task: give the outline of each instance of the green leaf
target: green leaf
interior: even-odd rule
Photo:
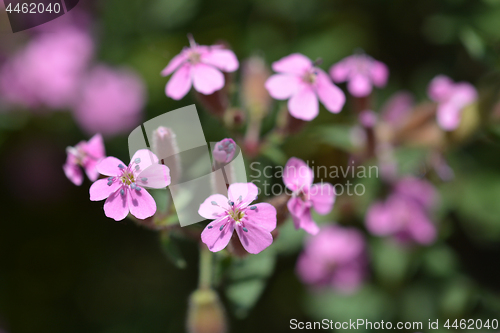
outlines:
[[[170,194],[167,190],[163,189],[152,189],[148,191],[153,197],[156,203],[157,209],[158,212],[162,213],[166,213],[169,205],[170,200],[171,202]]]
[[[177,244],[178,240],[177,240],[167,233],[162,233],[160,237],[161,246],[164,253],[171,261],[175,266],[181,269],[186,268],[187,264]]]
[[[320,126],[315,129],[314,136],[321,142],[335,147],[341,149],[348,151],[352,151],[355,147],[352,140],[352,134],[351,136],[352,127],[348,125],[344,125],[334,124],[336,125]]]
[[[276,261],[275,251],[267,250],[255,255],[250,255],[242,259],[234,259],[228,271],[228,282],[225,290],[226,296],[232,305],[231,309],[237,317],[242,318],[246,316],[256,303],[265,288],[268,278],[273,273]]]
[[[396,286],[402,283],[403,280],[407,274],[411,261],[410,255],[405,248],[389,240],[383,239],[376,239],[372,241],[372,260],[374,272],[378,280],[382,283],[390,287]]]
[[[318,319],[329,318],[337,322],[342,322],[351,320],[364,319],[372,322],[382,320],[386,321],[390,319],[391,307],[391,303],[387,296],[378,289],[373,286],[367,285],[354,294],[340,294],[330,290],[319,293],[311,293],[308,298],[306,304],[306,309],[312,317]],[[364,326],[359,326],[356,332],[367,332]]]

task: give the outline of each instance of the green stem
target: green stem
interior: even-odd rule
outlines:
[[[205,244],[200,244],[200,249],[199,272],[199,289],[208,289],[211,287],[213,260],[212,261],[213,255],[209,250]]]

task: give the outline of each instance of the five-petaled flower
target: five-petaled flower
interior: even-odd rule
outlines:
[[[94,201],[98,201],[106,199],[104,206],[105,215],[117,221],[124,219],[130,213],[138,219],[144,219],[153,215],[156,211],[156,204],[152,196],[141,187],[156,188],[164,188],[170,184],[170,180],[169,169],[165,166],[158,163],[158,158],[153,153],[143,148],[135,153],[129,166],[125,166],[123,162],[114,157],[108,157],[102,160],[97,166],[97,171],[102,174],[109,177],[96,181],[90,188],[90,200]]]
[[[334,225],[331,225],[321,228],[318,234],[308,239],[304,249],[297,262],[296,271],[299,277],[303,282],[316,287],[331,287],[335,290],[344,293],[351,293],[358,289],[367,275],[367,263],[366,246],[364,236],[358,229],[350,227],[347,228]]]
[[[234,53],[230,50],[224,49],[222,45],[215,45],[211,46],[197,45],[190,35],[190,47],[182,49],[181,53],[175,56],[161,73],[164,77],[174,73],[166,86],[166,95],[176,100],[183,98],[188,92],[193,84],[196,91],[206,95],[211,94],[224,87],[225,81],[224,76],[220,70],[227,72],[232,72],[238,69],[239,63]]]
[[[435,241],[437,234],[436,227],[429,217],[429,214],[437,198],[437,194],[435,189],[432,184],[424,180],[412,177],[406,177],[395,183],[392,191],[385,201],[376,201],[369,208],[366,215],[366,226],[369,232],[378,236],[393,236],[399,241],[405,243],[417,243],[427,245]]]
[[[288,209],[292,217],[296,229],[302,228],[307,232],[314,235],[318,233],[319,229],[313,220],[311,214],[311,206],[320,214],[324,215],[329,213],[332,209],[335,199],[334,187],[328,183],[321,183],[313,184],[314,175],[312,170],[303,160],[293,157],[286,164],[283,176],[283,181],[287,188],[293,191],[292,196],[287,204]]]
[[[105,150],[102,137],[100,134],[95,134],[88,142],[82,141],[78,143],[75,147],[67,147],[67,160],[63,167],[64,172],[68,179],[72,181],[75,185],[80,186],[83,181],[83,174],[80,167],[84,168],[88,178],[92,181],[94,181],[98,178],[99,173],[96,169],[96,165],[101,159],[105,157]]]
[[[461,113],[464,108],[474,102],[477,98],[477,91],[470,83],[464,82],[453,82],[449,77],[442,75],[437,75],[430,83],[428,89],[428,96],[434,101],[438,103],[437,114],[437,121],[439,126],[445,130],[453,130],[457,128],[460,123]]]
[[[273,98],[282,100],[288,99],[288,108],[291,115],[296,118],[309,121],[315,118],[319,112],[319,107],[318,98],[328,111],[335,113],[340,112],[345,102],[345,96],[341,89],[334,85],[326,73],[322,70],[314,66],[314,63],[307,57],[298,53],[294,53],[279,60],[273,63],[271,68],[279,74],[272,75],[266,82],[265,85],[269,93]]]
[[[379,87],[384,87],[388,81],[389,71],[385,64],[365,54],[356,54],[345,58],[331,67],[329,72],[334,82],[338,83],[348,81],[347,88],[352,95],[356,97],[364,97],[369,95],[372,90],[372,85]]]
[[[258,193],[258,188],[252,183],[234,183],[229,186],[228,193],[228,198],[220,194],[210,195],[200,206],[198,213],[203,217],[215,220],[208,224],[201,235],[201,239],[208,247],[211,252],[218,252],[225,248],[229,242],[235,230],[243,246],[249,253],[256,254],[262,251],[272,244],[273,240],[271,233],[276,227],[276,210],[271,204],[265,203],[261,203],[250,205],[257,197]]]

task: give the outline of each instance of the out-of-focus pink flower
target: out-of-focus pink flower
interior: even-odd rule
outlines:
[[[190,47],[182,50],[180,54],[176,55],[161,72],[162,76],[167,76],[174,73],[166,86],[166,95],[176,100],[183,98],[189,91],[193,84],[195,90],[203,94],[208,95],[220,90],[224,86],[225,82],[224,76],[220,71],[228,72],[232,72],[238,69],[239,63],[234,53],[230,50],[224,49],[222,45],[216,45],[210,46],[198,45],[190,36]]]
[[[215,144],[215,146],[213,152],[213,156],[216,161],[220,163],[227,163],[231,162],[233,158],[236,151],[236,144],[233,139],[227,138],[226,138]]]
[[[130,213],[138,219],[145,219],[152,216],[156,211],[156,204],[152,196],[141,187],[156,188],[164,188],[169,185],[171,180],[168,167],[158,164],[158,159],[155,154],[145,149],[137,151],[132,158],[131,162],[127,168],[119,159],[112,157],[108,157],[99,162],[96,167],[98,172],[109,177],[95,181],[90,188],[90,200],[94,201],[98,201],[106,199],[104,206],[105,215],[117,221],[124,219]]]
[[[288,99],[288,108],[291,115],[296,118],[309,121],[315,118],[319,112],[319,107],[318,98],[328,111],[335,113],[340,112],[345,102],[345,96],[341,89],[334,85],[326,73],[322,70],[314,66],[314,64],[310,59],[303,55],[298,53],[294,53],[275,62],[272,65],[273,70],[279,74],[272,75],[267,81],[265,85],[270,94],[273,98],[281,100]]]
[[[297,261],[296,271],[299,277],[304,283],[317,287],[331,287],[340,292],[347,293],[351,293],[357,290],[367,275],[367,261],[365,239],[361,232],[354,228],[348,228],[331,225],[322,228],[317,235],[311,237],[307,240],[304,250]]]
[[[29,107],[36,107],[43,106],[57,109],[70,107],[76,98],[81,78],[93,54],[94,45],[90,36],[85,32],[76,28],[66,27],[65,29],[52,33],[41,33],[33,38],[24,49],[12,56],[0,69],[0,96],[9,103]]]
[[[103,65],[99,65],[92,69],[84,81],[80,98],[74,108],[74,115],[80,126],[87,132],[92,133],[99,132],[106,136],[110,136],[125,132],[137,126],[141,118],[141,112],[145,103],[145,89],[143,81],[134,73],[130,71],[121,69],[117,70]]]
[[[312,170],[303,160],[293,157],[287,162],[283,175],[283,181],[287,188],[293,191],[292,196],[287,204],[288,209],[292,217],[296,229],[302,228],[307,232],[314,235],[318,233],[319,228],[312,218],[311,213],[312,206],[319,214],[324,215],[329,213],[333,207],[335,199],[335,194],[334,187],[328,183],[321,183],[313,184],[314,175]]]
[[[362,126],[367,128],[371,128],[375,126],[377,122],[377,115],[374,111],[370,110],[362,110],[364,111],[360,112],[359,117],[358,116],[359,121]]]
[[[437,75],[430,83],[428,89],[428,96],[434,101],[438,103],[437,114],[437,121],[440,127],[447,131],[456,129],[460,123],[461,113],[464,107],[471,104],[477,100],[477,91],[470,83],[464,82],[455,82],[445,75]]]
[[[102,137],[100,134],[95,134],[88,142],[82,141],[74,147],[69,147],[66,149],[67,153],[67,160],[63,167],[64,172],[68,179],[72,181],[75,185],[80,186],[83,181],[83,174],[80,167],[84,168],[88,178],[93,182],[97,180],[99,173],[96,168],[97,163],[103,158],[105,157],[105,149]]]
[[[403,124],[403,123],[411,112],[412,108],[415,104],[414,97],[411,93],[404,91],[399,91],[392,95],[384,104],[381,109],[381,119],[385,122],[391,125],[395,126],[399,126]]]
[[[393,236],[397,239],[403,242],[415,242],[421,244],[429,244],[435,241],[437,231],[435,226],[429,217],[429,213],[436,201],[437,197],[436,189],[427,181],[411,177],[402,179],[394,185],[393,192],[387,197],[385,201],[378,201],[372,204],[368,210],[365,221],[367,228],[372,234],[380,236]]]
[[[265,203],[260,203],[249,206],[257,198],[258,192],[257,187],[252,183],[234,183],[229,186],[228,193],[229,199],[220,194],[211,195],[201,204],[198,212],[202,217],[215,220],[208,224],[201,235],[201,239],[208,247],[211,252],[218,252],[225,248],[229,242],[235,229],[238,236],[243,246],[249,253],[256,254],[262,251],[272,244],[273,240],[271,233],[276,227],[276,210],[271,204]]]
[[[384,87],[388,81],[389,71],[385,64],[365,54],[356,54],[345,58],[331,67],[329,72],[334,82],[338,83],[348,81],[347,88],[354,97],[363,97],[367,96],[371,93],[373,85],[377,87]]]

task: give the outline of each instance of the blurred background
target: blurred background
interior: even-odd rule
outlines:
[[[197,285],[198,248],[188,241],[179,242],[188,267],[178,270],[163,254],[157,234],[127,220],[117,223],[103,215],[102,202],[89,202],[88,179],[78,188],[64,176],[65,149],[100,132],[105,137],[106,153],[128,162],[127,133],[145,120],[196,102],[207,141],[218,141],[229,135],[219,119],[204,109],[191,93],[178,102],[165,96],[166,79],[159,73],[188,42],[186,35],[191,32],[198,43],[208,45],[224,40],[242,62],[251,56],[260,56],[268,64],[296,51],[314,59],[321,57],[323,70],[360,49],[388,65],[391,73],[387,87],[375,93],[375,112],[395,91],[411,90],[417,102],[427,101],[427,84],[437,73],[473,83],[480,92],[479,106],[462,132],[448,138],[444,155],[455,174],[452,182],[435,182],[441,197],[433,219],[439,226],[439,239],[431,246],[400,248],[382,238],[369,236],[370,273],[364,286],[356,294],[313,293],[296,278],[295,265],[304,233],[299,230],[293,237],[293,245],[280,252],[262,293],[248,313],[234,313],[223,291],[221,296],[228,313],[230,332],[289,332],[289,320],[309,321],[327,318],[340,321],[361,318],[381,321],[421,321],[469,318],[496,319],[500,317],[500,272],[497,268],[500,249],[500,105],[498,101],[500,86],[500,0],[424,0],[411,2],[395,0],[243,0],[239,1],[171,0],[81,0],[78,6],[69,14],[37,28],[12,35],[4,15],[0,24],[0,170],[2,177],[0,199],[0,332],[18,333],[27,332],[94,332],[111,333],[184,332],[188,298]],[[341,165],[347,163],[348,154],[337,146],[338,140],[320,140],[311,135],[319,124],[349,123],[353,118],[348,105],[338,117],[324,111],[300,133],[284,140],[275,156],[258,157],[261,162],[277,166],[291,156],[315,160],[317,165]],[[366,207],[375,195],[367,183],[367,193],[349,214],[350,201],[339,199],[330,218],[362,228]],[[408,173],[420,173],[421,152],[430,146],[416,144],[397,155]],[[263,130],[273,127],[279,103],[275,103]],[[242,99],[236,86],[231,105],[238,107]],[[237,71],[233,82],[241,78]],[[62,65],[64,74],[56,73]]]

